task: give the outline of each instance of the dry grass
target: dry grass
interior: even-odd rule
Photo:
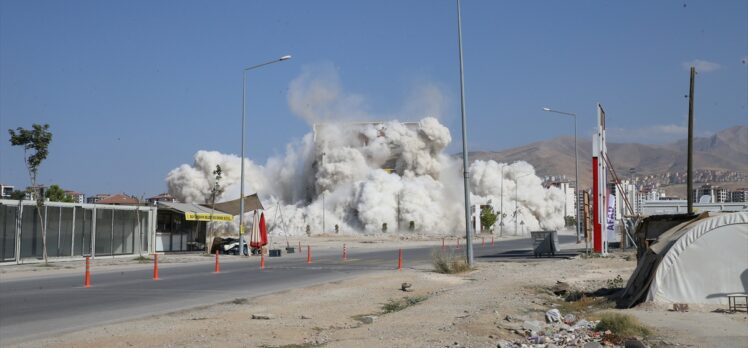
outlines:
[[[572,313],[577,315],[582,314],[590,313],[597,310],[610,308],[614,305],[604,297],[590,297],[582,295],[580,299],[575,301],[562,302],[557,308],[563,313]]]
[[[383,314],[391,313],[395,312],[400,311],[406,308],[424,301],[428,298],[425,296],[414,296],[412,297],[405,297],[397,300],[391,299],[386,303],[382,307]]]
[[[652,332],[632,316],[625,314],[609,312],[605,312],[600,315],[600,321],[596,327],[596,330],[602,331],[609,330],[619,336],[624,338],[637,336],[640,337],[646,337]]]
[[[295,344],[291,344],[275,346],[267,345],[261,345],[258,347],[265,348],[307,348],[320,347],[324,345],[324,343],[320,344],[312,342],[307,342],[309,343]]]
[[[447,274],[454,274],[466,272],[472,270],[464,258],[456,256],[452,254],[446,254],[440,251],[436,251],[432,253],[432,265],[434,266],[434,270],[438,273]]]
[[[236,305],[244,305],[249,304],[249,299],[245,298],[235,298],[235,299],[228,302],[228,303]]]
[[[138,262],[139,263],[149,263],[153,260],[151,258],[144,256],[140,255],[142,256],[135,257],[133,260]]]

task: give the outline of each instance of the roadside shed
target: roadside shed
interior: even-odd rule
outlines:
[[[207,241],[206,234],[208,221],[223,221],[230,222],[234,220],[232,215],[218,209],[213,210],[207,207],[193,203],[165,202],[157,202],[157,221],[155,239],[155,247],[157,252],[189,251],[204,251],[206,247]]]

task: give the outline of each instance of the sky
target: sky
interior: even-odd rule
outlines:
[[[300,88],[304,98],[333,98],[330,108],[321,110],[340,118],[419,120],[426,116],[437,116],[453,133],[449,153],[461,152],[460,100],[456,5],[454,0],[300,1],[40,1],[0,0],[0,183],[24,187],[29,183],[22,149],[10,146],[7,129],[48,122],[53,135],[49,156],[39,169],[39,182],[89,194],[122,192],[145,197],[166,191],[165,177],[170,170],[191,160],[200,149],[240,154],[243,68],[290,54],[294,58],[247,72],[246,155],[257,163],[285,152],[286,147],[310,131],[310,120],[289,95]],[[748,124],[748,1],[492,1],[462,0],[462,18],[468,146],[470,150],[499,150],[574,133],[572,119],[542,111],[543,106],[577,114],[579,138],[590,139],[596,123],[595,104],[600,102],[606,110],[610,142],[666,143],[685,137],[687,126],[689,66],[696,66],[696,134],[704,137],[731,126]],[[321,84],[323,94],[308,90]]]

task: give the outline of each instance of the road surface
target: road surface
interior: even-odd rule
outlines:
[[[0,281],[0,346],[64,332],[74,331],[102,324],[116,322],[242,298],[254,297],[275,292],[343,279],[369,272],[393,270],[397,267],[397,250],[369,250],[358,248],[349,252],[349,260],[344,262],[339,251],[328,250],[317,253],[313,250],[313,263],[306,264],[306,254],[289,254],[279,258],[267,258],[266,268],[260,271],[258,257],[245,258],[221,255],[221,273],[213,273],[212,257],[200,262],[159,265],[159,281],[152,280],[152,266],[98,272],[92,267],[92,288],[83,288],[83,270],[78,274],[50,275],[21,279]],[[479,240],[474,246],[476,260],[489,261],[503,258],[531,257],[528,239],[497,241],[492,249],[487,241],[482,248]],[[404,248],[404,268],[422,267],[430,264],[434,247]],[[562,244],[573,240],[573,236],[560,236]],[[455,252],[464,252],[464,246]]]

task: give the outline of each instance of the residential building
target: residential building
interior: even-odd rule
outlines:
[[[36,196],[37,192],[40,192],[43,196],[46,190],[46,186],[42,185],[38,185],[34,188],[30,186],[26,188],[24,200],[36,200]]]
[[[576,218],[576,205],[577,203],[575,199],[576,194],[576,190],[573,182],[565,181],[548,181],[544,183],[544,187],[557,187],[563,192],[564,196],[564,216],[571,216]],[[550,177],[553,179],[554,177]]]
[[[96,204],[97,203],[103,199],[107,198],[111,196],[110,194],[95,194],[97,195],[87,197],[86,199],[86,203],[92,204]]]
[[[73,200],[73,202],[81,204],[86,203],[86,199],[85,194],[78,192],[70,190],[64,190],[65,194],[69,195]]]
[[[97,201],[96,204],[122,205],[139,205],[140,201],[136,198],[123,194],[115,194]]]
[[[152,205],[153,206],[157,205],[158,202],[177,202],[176,198],[167,193],[162,193],[155,196],[147,198],[146,201],[148,205]]]
[[[694,202],[705,203],[722,203],[728,201],[728,191],[724,188],[717,186],[713,186],[707,183],[698,188],[693,190],[692,194]]]
[[[623,190],[623,193],[628,201],[631,205],[635,215],[641,213],[641,203],[638,192],[637,185],[632,182],[628,180],[621,181],[621,186]],[[626,215],[630,215],[630,212],[626,212]]]
[[[740,188],[736,190],[731,192],[730,193],[730,201],[733,202],[746,202],[746,198],[748,197],[748,188]]]
[[[0,184],[0,198],[6,199],[10,198],[13,191],[14,191],[15,187],[10,185]]]

